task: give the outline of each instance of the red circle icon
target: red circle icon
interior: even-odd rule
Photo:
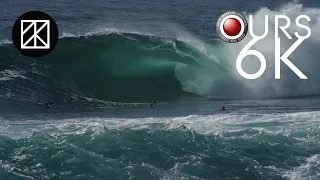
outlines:
[[[238,19],[232,18],[230,18],[226,20],[223,25],[223,29],[226,34],[230,36],[234,36],[238,35],[241,30],[241,24]]]

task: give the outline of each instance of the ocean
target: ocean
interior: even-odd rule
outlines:
[[[285,0],[235,1],[210,0],[187,1],[165,0],[161,1],[147,0],[134,1],[96,0],[92,1],[36,0],[13,1],[1,0],[0,8],[0,180],[123,180],[127,179],[140,180],[289,180],[320,180],[320,87],[319,83],[320,13],[320,4],[318,0],[289,1]],[[266,38],[254,45],[253,49],[259,50],[266,57],[267,67],[263,75],[255,80],[246,80],[239,75],[236,69],[236,59],[243,46],[250,41],[250,35],[238,43],[231,44],[223,42],[216,33],[216,23],[220,15],[231,10],[241,12],[246,16],[252,14],[256,34],[263,34],[265,14],[269,16],[269,32]],[[56,22],[59,28],[59,41],[55,49],[48,55],[37,59],[27,57],[19,53],[12,42],[11,33],[13,24],[20,15],[31,10],[38,10],[49,14]],[[285,64],[281,63],[281,79],[274,80],[274,17],[277,13],[287,15],[293,23],[288,29],[289,34],[306,33],[295,26],[294,21],[299,14],[309,15],[311,21],[307,23],[312,32],[311,36],[301,44],[289,58],[309,79],[301,80]],[[243,69],[248,72],[256,72],[260,66],[259,61],[252,56],[243,61]],[[296,39],[288,39],[281,33],[281,52],[286,51]],[[149,108],[149,102],[157,100],[157,107]],[[47,102],[53,102],[52,108],[44,108]],[[225,106],[227,111],[219,111],[219,106]]]

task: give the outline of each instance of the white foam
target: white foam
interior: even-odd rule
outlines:
[[[101,134],[107,129],[115,129],[122,130],[128,128],[135,130],[147,129],[150,130],[170,130],[174,129],[181,130],[190,130],[207,135],[216,135],[224,137],[226,133],[244,131],[250,129],[258,131],[250,134],[244,133],[242,137],[235,135],[234,137],[226,136],[226,138],[254,139],[258,135],[262,133],[273,135],[281,134],[285,136],[292,136],[292,138],[298,138],[301,143],[310,142],[318,143],[319,139],[316,132],[319,132],[320,112],[309,112],[282,114],[268,114],[257,116],[254,114],[230,114],[200,115],[194,115],[179,117],[162,117],[156,118],[154,117],[130,119],[132,118],[111,118],[105,117],[66,119],[60,121],[55,119],[43,121],[35,120],[26,120],[18,125],[5,121],[5,119],[1,120],[3,125],[0,129],[0,134],[3,134],[13,138],[19,138],[29,136],[31,136],[34,132],[43,131],[53,136],[59,136],[63,134],[84,134],[89,130],[93,132],[93,134]],[[16,132],[14,128],[24,126],[23,131]],[[308,133],[301,138],[300,132]],[[261,127],[260,123],[264,123],[263,127]]]
[[[305,160],[306,162],[302,164],[298,167],[294,168],[295,169],[291,172],[287,172],[282,176],[292,180],[311,180],[320,179],[320,154],[317,154],[310,157]]]
[[[0,42],[0,46],[2,46],[6,44],[12,44],[13,42],[8,39],[1,39]]]
[[[237,73],[235,66],[236,59],[240,51],[248,42],[251,38],[250,34],[241,42],[234,44],[226,44],[224,48],[227,48],[229,53],[228,55],[230,62],[234,70],[234,77],[237,77],[238,81],[250,90],[252,94],[251,96],[264,97],[287,96],[316,94],[320,93],[320,86],[317,81],[320,77],[318,68],[320,67],[320,60],[318,62],[320,42],[320,33],[318,30],[320,27],[320,9],[316,8],[305,8],[302,4],[290,3],[285,5],[278,10],[271,10],[267,8],[263,8],[253,14],[254,25],[254,34],[263,34],[264,30],[264,19],[265,15],[269,15],[269,32],[266,38],[260,41],[254,45],[253,49],[259,50],[266,58],[267,64],[267,68],[264,74],[257,80],[246,80]],[[274,16],[279,14],[283,14],[291,18],[291,25],[288,29],[289,33],[299,32],[299,34],[306,34],[305,29],[299,29],[294,23],[295,18],[299,15],[308,15],[311,19],[310,23],[302,22],[311,28],[312,33],[309,39],[304,41],[289,58],[309,79],[307,80],[301,80],[283,63],[281,63],[281,80],[275,80],[274,69],[274,49],[275,43],[274,36]],[[246,58],[245,61],[249,62],[248,59],[252,59],[251,63],[243,63],[242,65],[243,69],[248,69],[254,72],[260,67],[260,63],[255,57],[251,56]],[[284,34],[280,32],[282,54],[293,44],[294,40],[289,40]],[[258,26],[256,25],[262,22],[262,25]]]
[[[8,163],[10,162],[0,160],[0,166],[1,164],[0,168],[1,168],[7,172],[11,173],[17,176],[21,177],[25,179],[36,179],[30,176],[24,175],[20,173],[17,172],[23,172],[22,170],[16,167],[12,164]]]
[[[190,92],[207,97],[234,98],[252,98],[290,96],[307,95],[320,94],[320,86],[317,80],[320,78],[319,70],[320,64],[318,60],[320,43],[320,33],[318,30],[320,27],[320,8],[305,8],[302,4],[294,3],[290,3],[285,5],[277,10],[271,10],[267,8],[263,8],[253,13],[254,27],[254,34],[263,34],[264,30],[264,19],[265,15],[269,15],[269,33],[265,39],[261,40],[257,43],[251,49],[259,50],[266,58],[267,64],[267,68],[264,74],[258,80],[247,80],[240,76],[236,69],[236,59],[242,49],[252,38],[249,32],[245,39],[237,43],[227,43],[221,42],[221,47],[210,46],[202,41],[190,35],[181,34],[182,39],[193,47],[201,52],[201,63],[202,67],[198,68],[184,65],[177,68],[176,71],[177,78],[181,83],[184,90]],[[305,29],[299,29],[293,22],[298,15],[307,15],[311,18],[311,22],[307,23],[312,32],[310,38],[304,41],[289,58],[309,79],[307,80],[300,80],[283,62],[281,65],[281,80],[275,80],[274,65],[274,48],[275,44],[274,39],[274,15],[283,14],[291,18],[291,25],[288,29],[289,33],[299,32],[299,34],[306,34]],[[260,68],[260,64],[257,58],[253,56],[246,57],[242,66],[245,71],[252,73],[256,72]],[[282,54],[292,45],[294,41],[290,40],[282,33],[280,33]],[[231,72],[223,73],[226,71],[216,68],[220,66]],[[249,14],[249,12],[244,13]]]
[[[226,140],[233,139],[237,140],[260,141],[257,138],[261,137],[261,133],[271,136],[283,135],[298,139],[297,146],[305,146],[311,143],[320,145],[319,133],[320,131],[320,111],[312,112],[287,113],[279,114],[267,114],[245,113],[244,114],[228,113],[208,115],[194,115],[175,117],[160,117],[132,118],[118,117],[120,118],[98,117],[69,118],[71,119],[58,120],[54,117],[50,120],[43,121],[39,120],[25,120],[19,124],[13,123],[4,119],[0,120],[0,134],[8,136],[12,138],[17,139],[34,136],[38,132],[42,134],[46,134],[51,137],[62,137],[66,135],[75,135],[90,134],[93,139],[99,134],[103,134],[109,130],[118,130],[123,131],[127,129],[137,130],[158,131],[180,131],[218,136]],[[315,179],[319,178],[320,158],[320,154],[316,154],[309,158],[304,163],[290,171],[287,169],[282,169],[275,166],[269,166],[263,167],[257,161],[255,167],[258,168],[267,168],[284,177],[292,180],[309,179]],[[16,160],[21,160],[25,158],[17,151],[14,156]],[[173,171],[183,164],[179,164],[171,169]],[[300,132],[306,133],[302,138]],[[271,146],[278,144],[270,142]]]
[[[8,70],[1,71],[0,74],[0,81],[8,81],[12,79],[17,78],[27,79],[23,74],[23,72],[21,71],[19,71],[7,69]]]

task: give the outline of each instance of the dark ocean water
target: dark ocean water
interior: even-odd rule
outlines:
[[[278,1],[263,0],[259,1],[222,1],[218,0],[184,1],[76,1],[7,1],[0,1],[0,180],[33,179],[37,180],[54,179],[112,180],[123,179],[161,180],[204,179],[239,179],[247,180],[266,179],[315,180],[320,179],[320,97],[319,73],[320,21],[320,3],[316,0],[306,0],[295,2],[282,0]],[[235,70],[235,59],[244,45],[250,40],[249,35],[238,44],[225,44],[217,38],[215,25],[219,16],[230,9],[246,14],[253,14],[257,32],[262,32],[264,28],[260,23],[266,14],[271,17],[268,36],[254,47],[262,52],[268,61],[265,74],[256,81],[243,80]],[[52,53],[40,59],[26,58],[17,51],[11,41],[11,27],[21,14],[32,10],[44,11],[53,17],[59,26],[60,40]],[[308,25],[313,33],[289,58],[310,79],[301,81],[286,65],[281,66],[281,80],[274,80],[274,27],[272,17],[276,14],[285,14],[293,20],[300,14],[307,14],[312,19]],[[259,66],[253,58],[243,64],[245,70],[255,72]],[[293,42],[283,38],[281,48],[285,51]],[[148,108],[148,102],[158,100],[158,108]],[[53,108],[45,109],[43,104],[50,101],[54,103]],[[292,26],[287,30],[292,33],[300,30]],[[219,112],[220,105],[226,106],[227,111]]]

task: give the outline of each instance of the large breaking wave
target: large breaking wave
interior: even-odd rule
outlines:
[[[97,99],[120,102],[147,102],[153,99],[164,101],[174,100],[179,98],[188,94],[183,88],[176,77],[176,71],[179,72],[179,69],[187,67],[201,69],[202,65],[201,61],[205,60],[209,62],[210,58],[204,55],[198,50],[183,42],[176,39],[170,38],[138,34],[113,32],[113,33],[89,36],[71,37],[66,37],[62,38],[54,51],[46,57],[36,60],[23,57],[14,49],[13,44],[6,44],[0,48],[2,52],[1,65],[1,94],[8,96],[21,98],[24,96],[29,99],[39,100],[44,96],[49,99],[55,97],[64,99],[69,96],[72,91],[75,96],[93,97]],[[217,65],[217,71],[223,71],[225,70]]]
[[[120,102],[148,102],[154,99],[162,101],[169,101],[192,95],[198,95],[206,97],[227,98],[270,98],[286,96],[295,96],[316,94],[320,93],[318,68],[320,67],[319,50],[320,37],[318,32],[320,12],[318,8],[306,8],[298,4],[287,4],[278,11],[273,11],[263,8],[254,13],[254,22],[260,26],[255,26],[255,34],[262,34],[264,27],[264,15],[270,15],[269,35],[254,46],[254,48],[261,51],[267,59],[267,68],[265,74],[260,78],[254,81],[244,80],[237,72],[235,66],[235,60],[241,49],[250,39],[249,34],[242,42],[235,44],[229,44],[223,43],[218,40],[214,41],[200,40],[189,34],[181,33],[174,37],[159,36],[155,33],[151,34],[126,32],[119,30],[107,31],[79,36],[64,35],[60,40],[55,50],[47,56],[36,60],[24,57],[17,52],[12,44],[7,40],[1,40],[0,51],[0,95],[7,98],[24,99],[34,102],[52,101],[73,102],[83,98],[87,102],[90,98],[107,101]],[[309,80],[300,80],[286,65],[282,65],[281,80],[274,80],[274,29],[272,17],[276,14],[284,14],[290,17],[292,21],[300,14],[308,15],[311,19],[309,26],[312,31],[311,37],[307,40],[290,56],[290,60],[303,72],[308,76]],[[243,65],[245,70],[255,72],[259,66],[258,61],[250,61],[248,57]],[[283,34],[281,47],[283,51],[287,50],[293,42],[285,39]],[[301,30],[292,25],[289,29],[290,33]]]

